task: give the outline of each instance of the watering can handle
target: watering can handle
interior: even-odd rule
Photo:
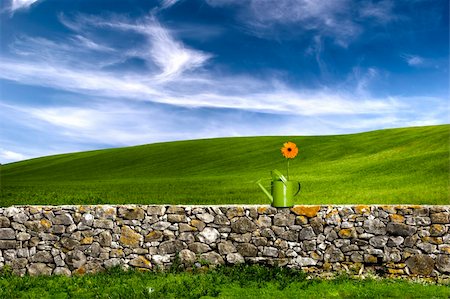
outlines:
[[[298,189],[296,193],[293,195],[295,196],[299,193],[301,189],[301,185],[300,182],[297,181],[298,185]]]

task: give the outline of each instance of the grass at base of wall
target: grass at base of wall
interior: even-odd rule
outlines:
[[[233,267],[223,267],[203,273],[173,272],[144,272],[130,271],[126,272],[116,269],[97,274],[71,277],[58,276],[44,277],[20,277],[12,275],[6,270],[0,276],[0,298],[259,298],[409,298],[450,298],[450,285],[445,285],[416,283],[403,280],[381,279],[355,279],[345,276],[340,276],[332,280],[314,279],[307,279],[303,272],[284,268],[272,268],[260,266],[241,265]]]

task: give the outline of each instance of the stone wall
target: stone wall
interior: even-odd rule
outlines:
[[[383,275],[412,275],[444,277],[450,273],[450,206],[296,206],[291,209],[278,209],[268,206],[126,206],[25,206],[0,208],[0,268],[9,265],[17,275],[58,274],[68,275],[94,272],[117,265],[149,269],[170,267],[175,261],[188,268],[219,264],[256,263],[301,268],[309,273],[321,274],[342,271],[359,274],[371,271]]]

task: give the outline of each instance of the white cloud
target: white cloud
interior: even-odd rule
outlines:
[[[11,151],[6,149],[0,148],[0,155],[1,163],[5,163],[18,161],[23,160],[28,158],[27,156],[17,152]]]
[[[99,60],[85,61],[86,54],[99,48],[107,50],[91,37],[88,42],[81,43],[75,50],[71,50],[74,45],[37,38],[23,38],[15,43],[15,52],[26,56],[31,55],[29,60],[7,59],[0,60],[0,78],[16,81],[25,84],[43,86],[94,96],[143,101],[186,107],[229,108],[260,112],[297,115],[380,114],[402,108],[399,103],[390,99],[378,99],[362,92],[367,86],[367,82],[371,77],[357,78],[356,93],[352,91],[329,90],[325,88],[314,90],[295,90],[276,80],[261,80],[246,76],[217,75],[205,69],[197,71],[199,67],[203,66],[212,55],[201,51],[191,49],[175,38],[170,31],[164,28],[152,17],[139,21],[130,22],[123,19],[112,18],[104,19],[80,15],[73,21],[61,16],[62,23],[76,31],[75,37],[80,37],[79,32],[85,32],[87,27],[107,28],[111,30],[130,31],[145,37],[148,43],[142,48],[132,48],[127,51],[106,51],[107,60],[118,61],[125,59],[127,52],[145,59],[150,67],[149,73],[138,73],[102,71]]]
[[[40,136],[52,138],[52,145],[39,145],[46,150],[23,153],[28,157],[46,154],[83,150],[82,145],[121,146],[173,140],[228,136],[259,135],[272,135],[329,134],[402,125],[412,121],[434,123],[448,119],[439,114],[434,114],[420,105],[430,101],[429,110],[436,110],[446,100],[434,98],[423,98],[375,97],[368,90],[373,79],[378,76],[378,70],[374,68],[355,70],[350,84],[340,88],[297,89],[286,85],[273,77],[260,78],[250,75],[217,74],[209,68],[208,61],[213,55],[189,47],[176,37],[173,32],[163,27],[153,17],[142,20],[130,20],[114,17],[105,19],[80,15],[73,20],[61,16],[61,21],[75,33],[66,40],[51,40],[33,37],[20,37],[12,47],[16,55],[0,59],[0,78],[26,85],[41,86],[75,94],[78,105],[64,103],[64,97],[54,99],[51,107],[32,107],[0,104],[0,114],[6,124],[13,123]],[[135,34],[144,39],[144,43],[115,51],[114,45],[102,43],[103,30],[110,30],[114,33]],[[131,57],[141,57],[147,64],[147,69],[138,71],[106,70],[102,66],[123,61]],[[9,151],[20,152],[20,145],[5,144]],[[316,60],[320,61],[320,49],[314,49],[317,55]],[[208,113],[201,112],[208,107]],[[320,39],[316,46],[320,48]]]
[[[37,2],[39,0],[12,0],[11,3],[10,10],[13,12],[19,10],[23,10],[27,9],[33,4]]]

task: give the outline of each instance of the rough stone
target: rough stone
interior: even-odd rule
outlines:
[[[225,263],[222,257],[222,256],[215,252],[207,252],[209,253],[204,253],[200,255],[200,260],[202,260],[206,262],[210,265],[222,265]]]
[[[320,206],[293,206],[295,207],[291,208],[291,211],[297,215],[301,216],[305,216],[309,218],[315,217],[319,211],[320,210]]]
[[[111,220],[107,220],[103,219],[101,220],[94,220],[93,225],[94,228],[113,229],[113,221]]]
[[[199,254],[207,252],[211,250],[210,246],[207,245],[203,243],[197,242],[195,242],[188,245],[189,250],[193,251],[195,253]]]
[[[356,230],[353,228],[342,228],[338,233],[338,235],[342,238],[348,239],[349,238],[356,238],[357,236]]]
[[[441,224],[432,224],[430,227],[430,235],[433,236],[443,236],[447,231],[447,227]]]
[[[241,234],[232,233],[229,235],[229,239],[232,241],[242,243],[248,243],[250,242],[252,238],[252,234],[251,233]]]
[[[78,250],[74,250],[69,252],[66,254],[66,260],[65,260],[68,265],[75,269],[81,268],[86,262],[87,260],[85,255],[82,251]]]
[[[388,223],[386,229],[388,233],[393,235],[396,236],[401,236],[405,237],[406,236],[410,236],[414,234],[417,230],[418,229],[414,227],[406,224],[400,223],[396,223],[390,222],[392,223]]]
[[[44,263],[33,263],[28,266],[28,273],[30,276],[47,275],[51,275],[53,270],[52,268],[48,266]]]
[[[248,243],[242,243],[244,244],[239,244],[236,246],[238,253],[245,257],[253,257],[257,256],[257,254],[258,250],[257,250],[256,246],[253,245]]]
[[[163,254],[169,254],[178,252],[187,247],[182,241],[178,240],[171,240],[169,241],[165,241],[161,243],[159,247],[159,251]]]
[[[187,222],[187,220],[186,215],[176,214],[170,214],[168,215],[167,216],[167,221],[171,223],[174,223]]]
[[[99,234],[99,242],[101,246],[106,247],[110,247],[112,242],[112,237],[110,232],[108,231],[104,231]]]
[[[325,250],[324,255],[324,261],[333,263],[336,262],[341,262],[345,260],[345,257],[341,250],[332,245],[331,245]]]
[[[216,240],[220,237],[220,233],[214,228],[206,227],[203,231],[198,234],[198,237],[199,241],[205,243],[210,244],[216,242]]]
[[[210,223],[214,221],[214,216],[210,214],[206,213],[202,213],[204,214],[197,214],[196,216],[199,220],[204,222],[205,223]]]
[[[68,277],[72,275],[71,271],[67,268],[63,267],[56,267],[53,271],[53,275],[67,276]]]
[[[129,264],[130,265],[134,267],[151,269],[152,267],[151,262],[144,257],[142,256],[138,256],[130,261]]]
[[[163,206],[149,206],[151,207],[147,207],[147,214],[150,215],[163,216],[166,210],[167,209]]]
[[[214,224],[221,225],[227,225],[227,227],[230,223],[230,220],[224,215],[216,215],[214,218]]]
[[[431,223],[436,224],[446,224],[450,223],[450,216],[449,218],[450,213],[446,212],[443,212],[439,213],[434,213],[430,215],[431,221]]]
[[[314,217],[314,218],[309,219],[309,223],[313,229],[315,233],[315,234],[319,234],[324,232],[323,221],[322,219],[318,217]]]
[[[273,219],[273,224],[276,226],[290,226],[295,224],[295,215],[291,214],[287,214],[279,213],[280,214],[276,214]]]
[[[185,223],[180,223],[179,226],[179,231],[182,232],[192,232],[197,231],[197,228],[193,226],[189,225]]]
[[[123,226],[121,230],[121,233],[119,241],[122,245],[133,247],[138,247],[143,240],[143,236],[139,234],[134,231],[134,230],[127,226]]]
[[[317,261],[311,258],[307,257],[296,257],[296,258],[292,260],[292,262],[293,264],[301,267],[310,266],[315,266],[317,263]]]
[[[133,207],[131,208],[119,208],[119,215],[128,220],[141,220],[145,218],[145,213],[143,209],[139,207]]]
[[[364,227],[367,233],[369,233],[379,235],[384,235],[386,232],[386,225],[380,220],[376,218],[374,219],[370,220],[365,220],[364,223],[363,227]]]
[[[430,257],[426,255],[423,255],[419,254],[410,257],[406,260],[406,264],[412,274],[424,275],[426,276],[430,274],[431,274],[435,264],[434,260]]]
[[[179,254],[180,262],[186,265],[191,265],[195,263],[196,261],[196,254],[193,252],[187,249],[184,249],[179,252]]]
[[[399,246],[404,242],[404,238],[400,236],[395,236],[397,237],[390,236],[386,245],[390,247]]]
[[[206,226],[207,225],[203,222],[199,220],[195,219],[194,218],[191,222],[191,225],[197,228],[199,230],[197,231],[202,231]]]
[[[155,230],[148,233],[145,237],[145,242],[150,242],[161,241],[163,239],[164,235],[164,233],[163,232],[159,230]]]
[[[376,236],[370,239],[369,240],[369,244],[377,248],[382,248],[387,244],[389,237],[387,236]]]
[[[230,253],[226,255],[226,259],[229,264],[237,264],[244,263],[245,261],[244,257],[240,254],[238,253]]]
[[[10,222],[8,218],[3,216],[0,216],[0,228],[6,228],[10,226]]]
[[[11,228],[0,228],[0,240],[14,240],[16,238],[15,235],[15,231]]]
[[[220,254],[224,255],[232,253],[235,253],[237,250],[235,246],[234,246],[232,242],[228,241],[224,241],[218,244],[218,249]]]
[[[232,207],[227,210],[226,215],[228,219],[231,219],[235,217],[240,217],[245,215],[245,212],[243,208],[241,207]]]
[[[436,268],[440,271],[444,273],[450,273],[450,255],[438,255],[437,259],[436,260]]]
[[[397,214],[390,214],[389,217],[391,222],[400,223],[404,223],[405,221],[405,217],[401,215]]]
[[[271,227],[272,223],[272,219],[269,216],[265,215],[260,215],[256,223],[260,227]]]
[[[52,220],[53,224],[58,225],[64,225],[68,226],[69,225],[74,224],[74,223],[73,219],[71,215],[67,213],[59,215],[58,215],[53,218]]]
[[[245,217],[241,217],[237,218],[234,218],[232,222],[231,223],[231,228],[233,232],[240,233],[254,232],[257,228],[256,224],[249,219]]]
[[[263,256],[276,257],[278,257],[278,249],[273,247],[264,247],[263,250]]]
[[[312,227],[306,227],[302,229],[299,234],[299,240],[311,240],[316,238],[316,236]]]
[[[54,260],[52,255],[47,251],[40,251],[31,257],[32,262],[41,263],[53,263]]]
[[[8,240],[0,240],[0,249],[11,249],[15,248],[16,244],[16,241]]]
[[[80,245],[80,242],[72,238],[66,237],[62,237],[60,240],[61,245],[65,248],[71,250],[72,250],[79,245]]]
[[[121,263],[120,259],[116,258],[112,258],[110,259],[105,261],[104,264],[105,268],[109,269],[110,268],[115,267],[120,265]]]
[[[286,231],[280,234],[279,237],[282,239],[293,242],[297,242],[299,234],[297,232],[290,230],[292,231]]]

